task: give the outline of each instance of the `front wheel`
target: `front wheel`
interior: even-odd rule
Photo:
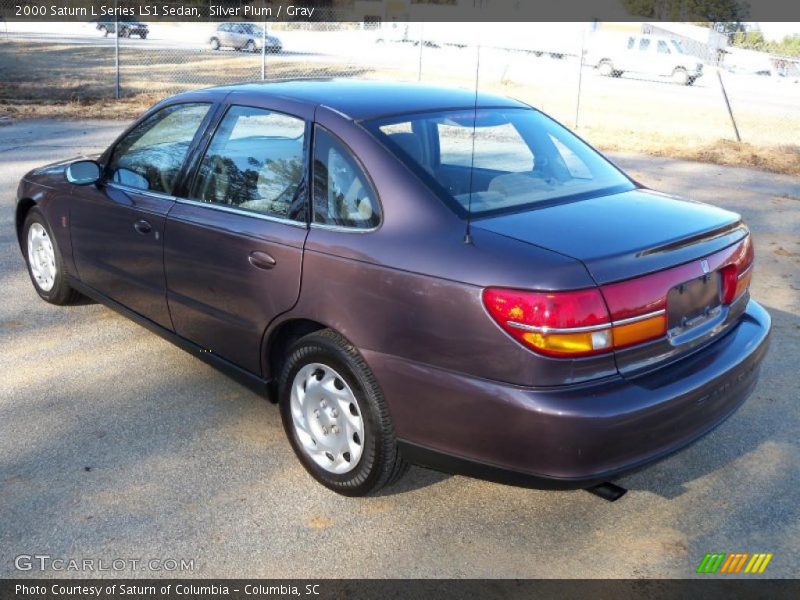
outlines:
[[[32,208],[27,215],[23,227],[23,246],[29,274],[34,287],[41,298],[50,303],[58,305],[69,304],[78,298],[79,294],[69,286],[61,254],[51,229],[43,214],[37,208]]]
[[[679,68],[675,69],[672,75],[672,81],[679,85],[689,85],[690,78],[686,70]]]
[[[400,478],[407,469],[407,465],[399,455],[391,419],[382,393],[373,374],[354,346],[333,330],[326,329],[306,335],[294,344],[282,369],[279,381],[279,404],[284,428],[295,453],[308,472],[318,481],[330,489],[347,496],[367,495]]]
[[[255,44],[253,40],[248,40],[246,44],[244,45],[243,50],[243,51],[248,52],[255,52],[256,48]]]

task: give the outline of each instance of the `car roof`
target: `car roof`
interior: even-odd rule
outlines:
[[[498,107],[528,108],[527,104],[502,96],[481,92],[477,94],[472,90],[425,84],[351,79],[306,79],[274,82],[252,82],[221,86],[205,90],[225,94],[232,92],[242,92],[275,97],[307,105],[324,105],[353,120],[359,120],[397,114],[433,111],[447,109],[471,109],[477,104],[478,108]]]

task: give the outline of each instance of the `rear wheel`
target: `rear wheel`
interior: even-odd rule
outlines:
[[[295,342],[281,371],[279,382],[279,401],[283,425],[294,451],[307,471],[320,483],[342,495],[357,496],[369,494],[396,480],[406,472],[408,466],[399,455],[393,428],[385,401],[373,374],[353,345],[336,332],[326,329],[309,334]]]
[[[253,40],[248,40],[246,44],[244,45],[243,50],[246,52],[253,52],[257,49]]]
[[[147,33],[142,32],[141,34],[140,32],[140,38],[143,40],[147,38]]]
[[[212,50],[219,50],[220,46],[220,41],[216,38],[211,38],[210,42],[210,46]]]
[[[598,66],[598,72],[603,76],[610,77],[614,75],[615,71],[612,63],[606,60],[601,62]]]
[[[78,298],[79,294],[69,286],[61,254],[51,229],[44,216],[38,209],[32,208],[27,215],[23,227],[23,247],[30,277],[35,289],[41,298],[50,303],[58,305],[69,304]]]

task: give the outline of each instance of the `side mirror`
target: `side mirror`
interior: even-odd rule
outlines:
[[[66,170],[65,175],[68,182],[75,185],[89,185],[97,182],[101,176],[101,169],[99,164],[93,160],[81,160],[71,163]]]

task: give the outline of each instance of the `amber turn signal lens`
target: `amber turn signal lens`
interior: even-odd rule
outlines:
[[[734,300],[739,298],[749,287],[751,282],[752,272],[752,268],[749,268],[748,270],[740,275],[737,281],[734,294]]]
[[[627,324],[614,326],[612,330],[613,344],[614,348],[620,348],[640,343],[663,336],[666,332],[666,315],[661,314],[643,320]]]
[[[552,333],[526,332],[522,334],[523,341],[533,347],[550,355],[559,356],[572,356],[589,354],[609,349],[611,345],[611,337],[608,330],[601,331],[570,333]]]

